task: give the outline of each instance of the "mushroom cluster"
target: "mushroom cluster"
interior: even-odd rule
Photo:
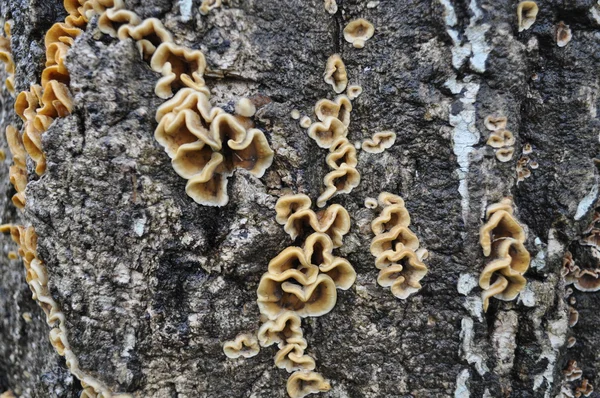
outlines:
[[[515,139],[513,133],[507,130],[506,131],[507,122],[507,118],[503,116],[488,115],[484,120],[485,127],[491,132],[486,143],[493,148],[497,159],[501,162],[508,162],[513,158]]]
[[[590,269],[582,269],[577,265],[576,265],[571,253],[568,250],[563,257],[563,264],[561,272],[565,280],[565,285],[573,285],[577,290],[585,292],[595,292],[600,290],[600,268]]]
[[[375,236],[372,240],[370,248],[372,255],[376,257],[375,264],[376,268],[380,270],[377,281],[380,286],[390,288],[394,296],[401,299],[406,299],[412,294],[418,292],[421,288],[420,280],[428,273],[428,268],[422,261],[428,257],[427,249],[419,248],[419,238],[408,228],[410,224],[410,216],[401,197],[387,192],[381,192],[378,198],[379,205],[383,208],[378,217],[372,221],[371,228]]]
[[[539,164],[536,160],[532,159],[530,155],[533,151],[532,144],[526,143],[523,147],[522,155],[517,162],[516,168],[517,174],[517,184],[518,184],[528,178],[532,175],[532,170],[539,168]]]
[[[283,196],[276,202],[276,220],[293,239],[301,238],[303,242],[302,246],[289,246],[269,262],[267,271],[261,278],[257,292],[257,302],[261,313],[267,320],[258,330],[258,339],[261,346],[266,347],[277,344],[279,349],[275,357],[275,365],[292,373],[287,384],[288,395],[293,398],[300,398],[312,393],[329,390],[330,386],[320,374],[313,372],[316,366],[314,359],[305,353],[307,346],[301,327],[301,318],[322,316],[331,311],[337,300],[337,289],[346,290],[350,288],[356,279],[355,270],[346,259],[333,255],[333,249],[342,246],[343,236],[349,232],[350,218],[346,210],[337,204],[315,213],[311,208],[311,199],[304,194]]]
[[[22,138],[17,128],[12,125],[8,125],[6,129],[6,140],[13,159],[13,163],[9,169],[9,180],[17,192],[12,197],[13,204],[18,208],[24,208],[25,204],[25,191],[28,180],[26,161],[26,152],[22,140]]]
[[[5,84],[8,91],[13,95],[15,94],[14,84],[15,64],[12,56],[11,43],[11,22],[7,21],[4,25],[4,36],[0,36],[0,62],[4,63],[6,72],[8,75],[7,79],[5,80]]]
[[[135,41],[142,58],[148,62],[153,70],[162,74],[155,87],[155,95],[168,100],[157,109],[156,116],[157,126],[154,136],[170,158],[172,166],[176,173],[186,180],[186,194],[199,204],[209,206],[223,206],[228,203],[227,186],[228,179],[236,168],[242,168],[261,178],[272,162],[274,154],[263,132],[255,127],[251,118],[256,109],[249,99],[242,99],[236,107],[237,115],[228,114],[222,108],[212,107],[209,101],[210,92],[203,78],[206,66],[203,52],[175,44],[170,33],[157,18],[142,20],[131,12],[123,9],[120,4],[106,9],[101,17],[103,31],[122,40],[130,38]]]
[[[65,316],[58,304],[52,297],[48,285],[48,275],[46,266],[37,254],[37,235],[33,227],[26,227],[18,225],[5,225],[0,225],[0,232],[5,233],[9,232],[13,240],[18,246],[18,254],[22,258],[26,271],[26,281],[32,292],[32,297],[44,311],[47,323],[51,328],[49,336],[52,345],[60,356],[64,356],[66,364],[72,374],[80,380],[84,390],[83,396],[96,398],[113,397],[130,398],[129,394],[113,394],[108,387],[98,380],[80,369],[78,360],[72,350],[68,339]]]
[[[515,218],[511,199],[505,198],[498,203],[488,206],[486,213],[487,222],[480,228],[480,243],[485,257],[491,257],[492,261],[486,265],[480,276],[479,285],[483,290],[482,295],[484,311],[487,311],[491,297],[506,301],[514,300],[526,285],[526,280],[523,275],[528,269],[530,262],[530,255],[524,245],[526,238],[525,231]]]

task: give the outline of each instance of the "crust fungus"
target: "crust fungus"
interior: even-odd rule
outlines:
[[[234,340],[225,342],[223,348],[223,350],[226,356],[233,359],[241,357],[248,358],[255,356],[259,353],[260,349],[257,339],[253,335],[247,334],[239,334]]]
[[[505,130],[507,123],[507,118],[503,116],[489,115],[484,119],[484,124],[487,129],[491,131]]]
[[[287,391],[290,398],[302,398],[310,394],[321,392],[326,392],[331,389],[331,385],[318,373],[310,371],[299,371],[292,374],[287,381]]]
[[[395,142],[396,138],[396,133],[389,131],[381,132],[373,134],[372,139],[365,140],[362,144],[362,149],[366,152],[375,154],[384,152],[385,150],[390,148]]]
[[[203,0],[203,1],[200,7],[199,6],[199,11],[201,15],[207,15],[214,9],[221,7],[222,3],[222,0]]]
[[[338,139],[347,135],[347,128],[338,118],[329,116],[322,122],[316,122],[311,125],[308,130],[308,134],[317,144],[320,148],[330,148]]]
[[[336,0],[324,0],[324,7],[327,12],[332,15],[336,13],[338,10],[338,6]]]
[[[537,4],[532,1],[523,1],[518,4],[517,10],[518,26],[519,33],[524,30],[528,30],[534,23],[539,10]]]
[[[151,59],[150,64],[154,71],[162,73],[163,77],[159,79],[156,85],[155,90],[156,95],[161,98],[170,98],[173,94],[173,88],[189,87],[202,92],[208,92],[203,77],[206,66],[205,58],[202,52],[198,50],[194,50],[168,42],[162,42],[156,49]]]
[[[335,92],[339,94],[343,92],[346,88],[348,83],[348,78],[345,65],[339,54],[334,54],[328,58],[324,75],[324,81],[332,86]]]
[[[374,26],[370,22],[362,18],[354,20],[347,24],[343,31],[343,34],[346,41],[350,43],[356,48],[363,48],[366,40],[370,39],[374,33]]]
[[[351,192],[360,182],[360,175],[356,169],[343,163],[339,168],[332,171],[325,176],[323,181],[325,186],[325,189],[322,194],[317,198],[317,207],[324,207],[329,199],[336,195]]]
[[[523,276],[530,264],[530,255],[523,244],[526,238],[524,230],[513,216],[512,200],[505,198],[498,203],[488,206],[486,213],[487,222],[480,228],[480,244],[486,257],[492,256],[492,261],[486,265],[480,276],[479,285],[483,289],[482,296],[484,311],[487,311],[491,297],[507,301],[513,300],[522,291],[526,284],[526,280]]]
[[[417,292],[421,289],[420,280],[427,274],[428,268],[422,261],[426,256],[426,250],[419,248],[419,241],[417,237],[408,227],[410,223],[410,215],[404,206],[404,202],[401,197],[387,192],[382,192],[379,196],[379,201],[383,208],[379,216],[372,221],[371,228],[375,236],[372,240],[370,248],[372,255],[376,257],[375,266],[380,270],[377,282],[381,287],[390,287],[393,295],[401,299],[406,299],[412,294]]]
[[[349,99],[352,100],[356,99],[362,92],[363,90],[361,86],[357,85],[349,85],[346,92]]]
[[[352,105],[348,96],[344,95],[338,95],[334,101],[326,99],[319,100],[315,106],[315,113],[318,119],[323,122],[330,117],[336,118],[342,122],[344,126],[348,126],[350,122],[350,113],[352,110]]]

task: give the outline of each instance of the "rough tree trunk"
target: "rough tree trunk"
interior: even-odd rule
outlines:
[[[592,220],[598,188],[598,172],[594,159],[599,152],[600,3],[595,0],[538,0],[538,18],[530,29],[518,33],[515,1],[470,0],[398,1],[338,0],[338,13],[329,15],[321,0],[229,0],[205,16],[198,13],[198,0],[126,0],[126,7],[143,18],[158,17],[173,34],[176,43],[203,50],[209,69],[225,71],[223,78],[206,76],[212,103],[230,112],[239,97],[250,97],[259,108],[254,119],[275,152],[274,163],[260,179],[239,168],[229,180],[229,203],[223,207],[200,206],[185,194],[185,181],[174,172],[167,155],[154,139],[155,111],[163,101],[153,93],[159,76],[140,57],[133,40],[119,41],[101,33],[94,16],[66,57],[75,109],[70,116],[57,119],[42,137],[48,168],[39,178],[30,159],[26,209],[18,212],[9,200],[15,192],[7,178],[11,157],[2,137],[7,158],[2,169],[2,222],[35,226],[39,256],[47,265],[50,290],[65,314],[69,340],[82,369],[116,392],[127,392],[136,397],[286,397],[287,372],[272,365],[276,347],[264,348],[253,358],[227,359],[222,344],[243,332],[254,333],[261,323],[255,292],[271,258],[294,243],[275,219],[274,202],[285,193],[306,193],[314,202],[322,190],[326,155],[289,114],[294,108],[312,118],[315,101],[336,96],[322,78],[327,57],[340,53],[351,81],[365,90],[353,103],[348,136],[353,144],[387,129],[397,132],[396,143],[380,155],[359,151],[360,186],[331,200],[346,207],[353,226],[336,253],[350,260],[358,275],[353,287],[339,292],[336,306],[325,316],[302,319],[302,328],[318,372],[331,382],[330,397],[553,397],[580,386],[583,379],[599,385],[600,293],[575,291],[569,304],[561,271],[564,252],[570,250],[578,267],[592,269],[599,266],[592,247],[579,243]],[[82,387],[50,344],[44,314],[31,298],[21,259],[6,258],[17,247],[6,234],[0,264],[0,392],[11,390],[20,397],[77,397]],[[379,211],[366,209],[363,201],[385,190],[402,196],[412,219],[411,227],[430,254],[422,290],[401,301],[376,283],[378,273],[368,247],[373,236],[369,225]],[[486,206],[512,196],[517,218],[527,231],[526,247],[532,258],[525,290],[512,302],[492,299],[487,313],[482,312],[478,278],[487,261],[478,242]],[[2,0],[1,17],[13,20],[12,39],[17,94],[38,81],[45,62],[44,35],[53,24],[67,15],[60,0]],[[499,163],[487,141],[484,117],[503,113],[516,139],[513,160]],[[361,17],[373,22],[376,33],[361,50],[344,41],[342,30],[350,20]],[[539,167],[517,185],[516,164],[526,143]],[[3,87],[1,127],[22,124],[13,109],[14,97]],[[564,48],[556,45],[556,28],[560,21],[571,27],[573,38]],[[575,359],[584,376],[567,383],[562,371]],[[568,306],[579,311],[579,323],[568,327]],[[566,348],[570,336],[577,338],[574,347]]]

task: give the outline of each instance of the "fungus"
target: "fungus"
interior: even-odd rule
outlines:
[[[294,109],[290,112],[290,116],[293,118],[291,119],[298,120],[300,117],[300,113],[297,109]]]
[[[514,152],[514,148],[510,147],[508,148],[502,148],[495,150],[495,154],[497,159],[501,162],[507,162],[511,160],[513,156]]]
[[[336,2],[336,0],[324,0],[324,7],[327,12],[332,15],[336,13],[338,10],[338,6]]]
[[[401,225],[396,225],[389,231],[384,233],[376,234],[371,243],[370,250],[373,255],[377,257],[383,254],[384,252],[389,250],[394,251],[400,251],[406,248],[415,251],[419,248],[419,241],[416,235],[408,228]]]
[[[204,56],[201,51],[179,46],[170,42],[163,42],[157,48],[152,56],[150,64],[153,70],[157,72],[161,72],[163,76],[157,83],[155,89],[156,95],[161,98],[170,98],[173,94],[172,89],[186,86],[201,91],[206,90],[203,75],[206,68],[206,62]]]
[[[119,27],[124,25],[133,26],[139,25],[142,21],[140,17],[132,11],[121,9],[115,9],[111,8],[100,14],[98,21],[98,27],[101,32],[115,38],[118,36],[118,31]]]
[[[329,199],[338,194],[351,192],[360,182],[360,175],[356,169],[345,164],[342,164],[339,168],[327,173],[323,180],[326,189],[323,192],[317,199],[317,207],[324,207]]]
[[[524,30],[528,30],[534,23],[539,10],[537,4],[532,1],[523,1],[518,4],[517,10],[518,26],[518,31],[521,32]]]
[[[383,132],[375,133],[371,139],[366,139],[362,144],[362,149],[366,152],[376,154],[381,153],[392,146],[395,142],[396,138],[396,133],[389,131],[385,131]]]
[[[301,319],[293,311],[286,311],[281,314],[274,320],[270,320],[264,323],[258,330],[258,341],[262,347],[267,347],[274,344],[285,343],[289,340],[301,338],[303,334],[301,328]]]
[[[318,119],[323,122],[329,117],[333,117],[338,119],[342,122],[344,126],[348,126],[350,122],[350,113],[352,110],[352,105],[349,98],[345,95],[339,95],[332,101],[324,99],[318,101],[315,106],[315,113]]]
[[[348,82],[348,78],[345,66],[339,54],[334,54],[328,58],[324,75],[324,81],[332,86],[332,87],[337,94],[342,93],[346,89]]]
[[[583,371],[577,366],[577,362],[574,360],[570,360],[566,369],[562,370],[565,377],[566,381],[570,382],[581,378],[583,374]]]
[[[37,115],[47,116],[53,118],[64,117],[70,114],[73,108],[73,101],[67,86],[62,83],[55,81],[50,81],[44,88],[41,104],[43,104],[43,108],[37,109]]]
[[[221,7],[222,3],[222,0],[203,0],[203,1],[200,7],[199,6],[199,11],[201,15],[207,15],[214,9]]]
[[[341,247],[343,236],[349,231],[350,225],[350,217],[347,211],[341,205],[335,204],[330,206],[326,209],[322,210],[317,213],[309,209],[302,210],[294,212],[288,217],[284,227],[285,232],[289,234],[292,239],[296,239],[303,231],[304,227],[308,224],[314,231],[324,233],[330,236],[333,243],[334,248]]]
[[[524,144],[522,153],[524,154],[522,155],[527,155],[533,152],[533,149],[531,144],[530,143],[525,143],[527,144]]]
[[[600,290],[600,269],[593,270],[589,270],[585,269],[578,272],[577,276],[573,283],[574,287],[580,291],[587,292],[595,292]]]
[[[591,395],[594,390],[593,391],[593,386],[586,378],[582,379],[581,385],[575,389],[575,398],[579,398],[583,396],[587,397]]]
[[[1,394],[0,393],[0,398],[16,398],[12,390],[7,390],[9,391],[6,391]]]
[[[159,19],[155,18],[146,19],[138,25],[123,25],[118,30],[118,36],[120,40],[131,38],[136,41],[136,44],[140,53],[143,58],[147,59],[153,55],[160,44],[170,42],[174,42],[171,33],[167,30]]]
[[[347,24],[343,31],[343,34],[346,41],[350,43],[356,48],[363,48],[366,40],[370,39],[374,33],[374,26],[368,21],[362,18],[354,20]]]
[[[21,137],[17,129],[13,125],[8,125],[6,129],[6,137],[9,148],[12,155],[14,164],[9,167],[9,179],[17,193],[12,198],[13,204],[18,208],[22,209],[25,205],[25,191],[27,183],[26,152],[22,142]]]
[[[304,370],[314,370],[316,366],[314,359],[309,356],[304,354],[304,348],[306,347],[306,343],[304,339],[299,339],[304,341],[304,346],[297,344],[289,343],[280,348],[275,357],[274,360],[276,367],[281,369],[285,369],[289,372]]]
[[[579,318],[579,314],[577,310],[574,308],[570,306],[568,308],[568,323],[569,327],[574,327],[577,323]]]
[[[171,112],[177,114],[184,110],[193,110],[194,112],[199,114],[202,125],[205,129],[208,129],[209,125],[215,117],[224,112],[223,109],[216,107],[211,107],[208,96],[205,92],[200,92],[190,88],[183,88],[176,93],[176,95],[157,108],[155,120],[160,123],[161,119],[167,114]]]
[[[330,391],[331,387],[330,384],[318,373],[310,371],[299,371],[292,374],[288,379],[286,388],[290,398],[301,398],[314,393]]]
[[[499,148],[513,146],[515,142],[514,136],[510,131],[506,130],[497,130],[492,132],[489,137],[486,143],[493,148]]]
[[[236,103],[235,108],[235,113],[244,117],[253,117],[256,111],[256,107],[255,106],[250,99],[246,98],[242,98]]]
[[[294,279],[298,282],[307,285],[315,282],[319,272],[318,267],[310,263],[305,256],[303,250],[297,247],[288,247],[269,262],[268,269],[268,273],[284,280],[289,279]]]
[[[334,170],[337,170],[345,164],[349,167],[356,167],[358,162],[356,154],[356,148],[351,144],[348,141],[345,137],[341,137],[331,146],[330,151],[326,158],[326,162],[329,167]]]
[[[363,90],[361,86],[359,85],[349,85],[346,92],[349,99],[352,100],[356,99],[362,92]]]
[[[480,228],[480,244],[483,250],[484,255],[487,257],[491,254],[492,246],[492,242],[493,242],[501,238],[512,238],[520,242],[524,242],[526,237],[523,229],[510,212],[503,210],[498,210],[488,215],[488,221]]]
[[[576,338],[572,336],[570,336],[567,341],[567,348],[572,348],[576,343]]]
[[[408,227],[411,221],[410,216],[403,204],[399,205],[386,206],[381,212],[379,216],[372,221],[371,226],[372,231],[377,235],[391,231],[394,227],[399,226]]]
[[[217,172],[219,168],[223,168],[224,156],[218,152],[214,152],[212,148],[201,141],[195,141],[195,142],[183,144],[178,148],[175,155],[172,160],[172,165],[175,172],[183,178],[188,179],[198,175],[202,175],[202,180],[207,181],[211,179],[213,175]]]
[[[337,295],[335,283],[329,276],[322,274],[319,275],[314,282],[303,286],[302,281],[290,280],[286,279],[286,275],[273,275],[267,272],[261,279],[257,291],[257,301],[260,311],[271,320],[277,319],[282,313],[289,310],[293,311],[301,317],[314,317],[324,315],[332,310],[337,300]]]
[[[303,116],[300,120],[299,124],[302,128],[306,128],[305,129],[310,127],[312,122],[310,118],[307,116]]]
[[[572,34],[569,26],[563,23],[565,22],[561,21],[560,21],[557,26],[556,31],[556,38],[557,46],[561,47],[565,47],[571,40],[572,38]]]
[[[364,202],[364,206],[369,209],[376,209],[378,206],[377,200],[375,198],[367,197]]]
[[[308,133],[309,137],[316,141],[317,145],[322,148],[330,148],[338,139],[347,135],[347,128],[340,120],[334,117],[326,117],[323,122],[316,122],[309,126]]]
[[[404,206],[404,202],[402,198],[400,196],[386,192],[381,192],[378,197],[378,201],[381,206],[385,207],[393,205],[399,205]]]
[[[505,129],[507,124],[507,118],[503,116],[488,115],[484,120],[484,124],[487,129],[491,131],[496,131]]]
[[[383,287],[390,287],[393,295],[398,298],[403,299],[407,299],[410,295],[419,291],[422,287],[419,282],[427,273],[428,269],[421,261],[413,250],[407,248],[396,251],[388,250],[377,257],[376,266],[380,271],[377,280],[378,284]]]
[[[259,353],[260,349],[257,339],[253,335],[247,334],[239,334],[234,340],[225,342],[223,348],[223,350],[226,356],[233,359],[241,357],[248,358],[255,356]]]
[[[530,168],[534,170],[539,168],[539,165],[537,161],[531,161],[529,165]]]
[[[305,210],[309,210],[311,206],[311,202],[310,198],[306,195],[302,194],[298,194],[294,195],[285,195],[278,199],[275,206],[276,216],[276,220],[280,225],[284,225],[288,220],[291,215],[299,211]]]
[[[191,110],[186,109],[176,113],[168,113],[161,119],[155,131],[154,137],[157,141],[164,149],[170,158],[174,158],[178,150],[182,145],[192,143],[200,140],[208,144],[216,151],[220,150],[222,146],[218,136],[216,137],[212,136],[208,130],[204,127],[199,115]],[[231,124],[233,128],[237,128],[237,132],[241,134],[246,130],[235,121]]]

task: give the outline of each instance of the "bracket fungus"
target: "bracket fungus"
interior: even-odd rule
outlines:
[[[581,378],[583,374],[583,371],[577,366],[577,362],[574,360],[570,360],[568,363],[567,368],[563,370],[563,374],[565,377],[566,381],[570,382]]]
[[[571,41],[572,37],[571,28],[562,21],[560,21],[557,26],[556,29],[556,42],[558,47],[564,47]]]
[[[331,389],[331,385],[318,373],[310,371],[299,371],[292,374],[287,381],[287,391],[290,398],[302,398],[310,394],[321,392],[326,392]]]
[[[281,314],[274,320],[269,320],[262,325],[261,326],[258,331],[258,339],[262,347],[268,347],[275,344],[286,343],[289,339],[303,338],[303,333],[301,329],[301,319],[294,311],[286,311]]]
[[[372,221],[371,228],[375,236],[372,240],[370,248],[371,254],[376,257],[375,266],[380,270],[377,280],[378,284],[383,287],[390,287],[393,295],[401,299],[407,299],[410,295],[419,291],[422,287],[420,282],[428,271],[427,266],[421,261],[427,257],[427,251],[419,248],[419,241],[416,235],[408,228],[410,224],[410,215],[404,206],[404,202],[401,197],[387,192],[381,192],[378,201],[383,207],[378,217]]]
[[[374,134],[372,138],[365,140],[362,144],[362,149],[366,152],[374,154],[381,153],[390,148],[395,142],[396,138],[396,134],[391,131],[385,131],[383,132],[379,132]]]
[[[575,388],[575,398],[579,398],[583,396],[585,397],[589,397],[593,392],[594,391],[593,386],[591,383],[589,383],[588,379],[584,378],[579,386]]]
[[[375,209],[378,207],[378,203],[376,199],[371,197],[367,197],[364,201],[364,206],[369,209]]]
[[[203,76],[206,66],[205,58],[202,52],[198,50],[194,50],[168,42],[162,42],[156,49],[150,61],[151,68],[156,72],[160,72],[163,76],[157,83],[155,89],[156,95],[161,98],[170,98],[173,94],[173,88],[189,87],[202,92],[209,93],[204,81]]]
[[[514,135],[510,131],[506,130],[496,130],[491,133],[486,143],[488,145],[494,148],[512,147],[515,143]]]
[[[17,129],[12,125],[8,125],[6,129],[6,140],[13,158],[13,165],[10,166],[9,171],[9,179],[16,191],[16,193],[12,198],[13,204],[18,208],[22,209],[25,205],[25,191],[28,179],[26,163],[26,152],[20,135]]]
[[[324,207],[329,199],[336,195],[350,192],[360,184],[360,175],[356,168],[343,163],[340,167],[328,173],[324,178],[325,189],[317,200],[317,207]]]
[[[199,11],[201,15],[207,15],[214,9],[221,7],[222,3],[222,0],[203,0],[200,7],[199,6]]]
[[[374,26],[370,22],[362,18],[354,20],[347,24],[343,31],[343,34],[346,41],[350,43],[356,48],[364,48],[366,40],[370,39],[374,33]]]
[[[235,112],[236,114],[241,116],[250,118],[251,117],[256,113],[256,108],[255,106],[250,99],[246,98],[242,98],[236,102],[235,107]]]
[[[489,130],[492,131],[504,130],[506,128],[507,124],[507,118],[503,116],[489,115],[485,117],[484,122],[485,127]]]
[[[5,32],[6,37],[0,37],[0,62],[4,63],[6,72],[8,76],[5,81],[5,84],[9,92],[14,95],[15,91],[14,88],[14,84],[15,64],[13,59],[12,54],[10,39],[10,30],[6,29],[9,25],[5,25]]]
[[[110,8],[101,14],[98,20],[98,27],[101,32],[115,38],[118,37],[118,31],[121,26],[134,26],[139,25],[142,21],[140,17],[132,11],[121,9]]]
[[[486,265],[480,276],[479,285],[483,289],[482,296],[484,312],[488,309],[490,296],[502,300],[509,301],[515,299],[524,288],[527,280],[522,276],[528,269],[530,262],[530,255],[523,244],[526,238],[524,230],[515,218],[511,199],[505,198],[498,203],[488,206],[486,213],[487,222],[480,229],[480,244],[486,257],[492,257],[492,261]]]
[[[336,0],[324,0],[324,7],[327,12],[332,15],[334,15],[338,10],[338,6]]]
[[[518,4],[517,9],[518,29],[520,33],[524,30],[528,30],[534,23],[536,19],[539,9],[537,5],[534,1],[523,1]]]
[[[275,356],[274,361],[277,368],[284,369],[289,372],[305,370],[314,370],[316,366],[314,359],[303,353],[307,345],[306,340],[302,339],[292,339],[288,340],[288,343],[280,347],[280,349]],[[293,340],[297,340],[297,342],[293,342]]]
[[[304,116],[300,119],[299,124],[301,127],[306,129],[310,127],[312,122],[309,116]]]
[[[330,117],[335,118],[342,122],[344,126],[348,126],[350,122],[350,113],[352,110],[352,105],[348,96],[344,95],[338,95],[334,101],[326,99],[319,100],[315,105],[314,111],[318,119],[322,122],[326,121]]]
[[[121,41],[131,37],[135,41],[141,56],[145,59],[149,59],[155,52],[157,47],[163,43],[174,42],[171,33],[167,30],[159,19],[155,18],[148,18],[137,25],[128,24],[121,26],[118,30],[118,37]]]
[[[257,339],[253,335],[249,334],[239,334],[234,340],[225,342],[223,346],[223,350],[226,356],[233,359],[241,357],[248,358],[255,356],[259,353],[260,349]]]
[[[324,76],[324,81],[332,86],[332,87],[337,94],[342,93],[346,89],[348,82],[348,77],[345,65],[339,54],[332,54],[328,59],[326,65]]]
[[[346,92],[349,99],[352,100],[356,99],[361,94],[363,90],[361,86],[359,85],[351,85],[347,88]]]

